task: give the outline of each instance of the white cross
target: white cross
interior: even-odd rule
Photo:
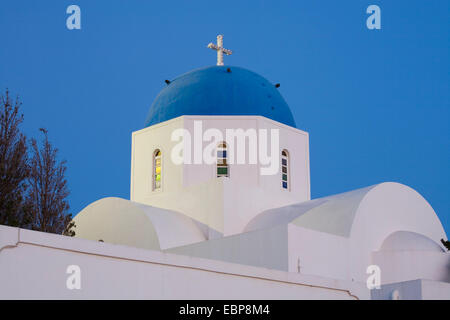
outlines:
[[[223,54],[230,55],[232,54],[232,51],[227,49],[223,48],[223,35],[218,35],[217,38],[217,45],[213,44],[214,43],[209,43],[207,47],[209,48],[217,51],[217,64],[218,66],[222,66],[224,65],[223,60]]]

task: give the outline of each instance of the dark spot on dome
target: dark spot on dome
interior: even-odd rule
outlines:
[[[231,73],[231,69],[229,68],[227,68],[227,72],[230,73]]]
[[[271,106],[271,109],[274,110],[276,108],[273,106]]]

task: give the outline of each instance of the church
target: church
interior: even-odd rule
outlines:
[[[223,37],[219,35],[216,43],[207,46],[217,52],[217,65],[193,70],[169,81],[153,101],[143,128],[132,133],[130,199],[103,198],[84,208],[75,218],[76,236],[72,238],[0,226],[0,282],[9,285],[9,290],[0,289],[1,298],[88,298],[187,299],[450,299],[450,254],[439,240],[447,238],[440,220],[428,202],[412,188],[395,182],[388,182],[312,200],[310,186],[309,135],[297,127],[289,106],[279,92],[278,85],[245,68],[224,65],[223,58],[233,52],[223,47]],[[68,290],[65,286],[67,265],[79,266],[82,290]],[[29,274],[28,285],[14,275],[36,255],[42,257]],[[34,287],[25,293],[19,289],[25,286]]]

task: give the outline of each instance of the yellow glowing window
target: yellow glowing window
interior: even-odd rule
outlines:
[[[162,167],[161,165],[162,161],[161,157],[162,155],[161,151],[158,149],[154,151],[153,156],[153,183],[153,190],[157,190],[161,188]]]

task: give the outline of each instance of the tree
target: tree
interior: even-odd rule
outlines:
[[[30,222],[30,217],[25,209],[25,194],[27,187],[26,180],[29,174],[29,170],[27,160],[27,150],[26,137],[19,131],[19,127],[23,120],[23,115],[18,112],[21,105],[18,96],[14,102],[11,98],[7,89],[5,95],[0,95],[0,224],[21,227],[26,227]]]
[[[71,236],[75,235],[74,229],[75,225],[72,219],[72,215],[68,213],[70,207],[67,199],[69,192],[65,176],[66,170],[66,161],[58,161],[57,156],[58,150],[51,145],[48,139],[48,133],[46,129],[40,129],[44,137],[40,148],[36,139],[31,139],[32,156],[30,160],[30,175],[29,180],[30,190],[27,200],[33,219],[31,229],[40,231],[67,235]]]

